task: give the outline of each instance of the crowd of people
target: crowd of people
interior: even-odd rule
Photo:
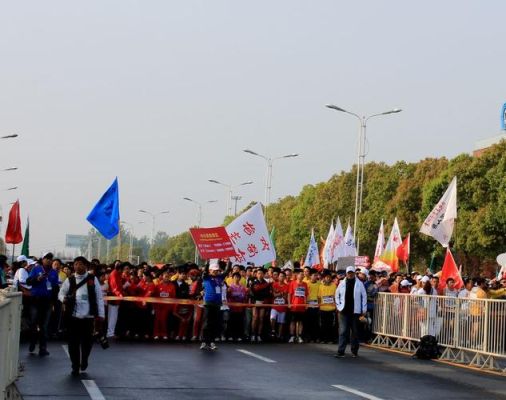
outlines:
[[[137,266],[118,260],[108,266],[93,259],[86,268],[96,278],[103,297],[113,296],[118,299],[105,301],[103,334],[109,338],[163,341],[203,341],[203,346],[216,347],[216,342],[231,341],[248,341],[253,342],[272,341],[294,343],[314,342],[337,343],[340,331],[352,330],[352,340],[370,341],[375,297],[378,292],[437,295],[467,298],[483,298],[506,299],[506,279],[488,281],[482,278],[466,279],[464,287],[457,291],[453,278],[440,285],[438,274],[400,273],[390,274],[363,268],[348,267],[344,270],[332,271],[327,269],[319,270],[295,264],[287,268],[234,265],[221,262],[203,268],[195,264],[151,266],[144,262]],[[67,280],[75,274],[75,262],[64,263],[48,252],[39,260],[21,256],[10,266],[1,255],[4,286],[9,282],[23,293],[25,326],[30,338],[30,352],[39,342],[39,355],[47,355],[46,338],[62,336],[68,328],[64,315],[65,298],[58,295]],[[155,298],[184,300],[175,304],[157,303]],[[124,301],[120,298],[134,296],[136,301]],[[347,289],[345,281],[351,286]]]

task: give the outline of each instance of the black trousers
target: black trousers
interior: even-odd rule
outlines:
[[[86,366],[88,363],[88,358],[91,352],[93,342],[94,322],[94,318],[85,318],[81,319],[73,317],[68,320],[68,348],[73,370],[78,370],[82,365]]]
[[[214,339],[219,335],[221,328],[221,324],[220,305],[214,305],[206,304],[204,307],[204,312],[203,319],[204,317],[203,336],[204,341],[207,345],[214,341]]]
[[[46,350],[47,346],[48,327],[51,314],[51,310],[52,306],[50,297],[32,297],[30,308],[30,326],[31,334],[30,343],[35,346],[38,341],[40,350]]]
[[[336,314],[335,310],[331,311],[320,311],[320,339],[325,342],[335,341],[335,318]]]
[[[244,328],[244,311],[231,311],[229,315],[228,328],[227,336],[235,339],[242,338],[244,331],[243,326]]]
[[[319,309],[311,307],[307,309],[305,313],[304,330],[304,335],[307,340],[311,340],[316,341],[319,337]]]

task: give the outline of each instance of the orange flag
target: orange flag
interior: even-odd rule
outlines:
[[[447,249],[446,255],[441,274],[440,279],[439,288],[443,290],[446,286],[446,280],[452,277],[455,281],[455,288],[459,289],[464,286],[464,284],[461,275],[450,250]]]

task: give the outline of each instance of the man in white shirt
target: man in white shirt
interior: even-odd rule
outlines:
[[[92,348],[93,342],[93,336],[95,329],[95,322],[101,323],[104,319],[105,315],[104,302],[101,288],[98,279],[86,271],[90,264],[86,258],[82,257],[77,257],[74,261],[74,267],[75,275],[65,280],[59,292],[58,298],[66,307],[67,320],[68,350],[72,365],[72,376],[78,376],[81,371],[85,371],[88,366],[88,358]]]

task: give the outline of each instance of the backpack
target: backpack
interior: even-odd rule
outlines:
[[[419,359],[423,359],[427,360],[432,359],[437,359],[440,355],[437,339],[431,335],[426,335],[422,337],[421,336],[419,346],[414,356]]]

